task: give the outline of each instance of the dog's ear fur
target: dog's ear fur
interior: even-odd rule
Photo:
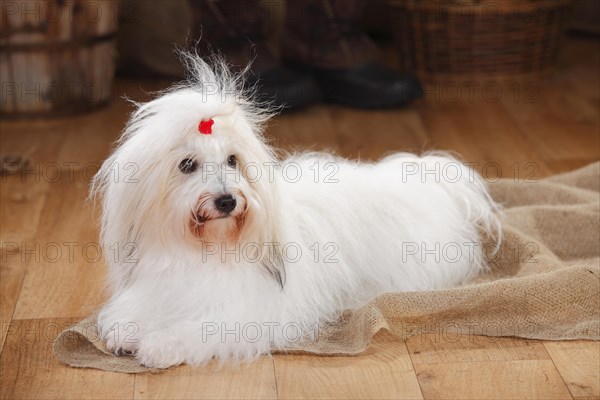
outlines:
[[[118,149],[105,161],[91,182],[90,199],[96,203],[100,203],[102,207],[100,221],[100,241],[105,257],[105,261],[109,267],[109,283],[113,290],[117,290],[127,285],[136,263],[127,261],[135,260],[140,230],[138,218],[138,210],[143,194],[134,189],[142,185],[129,185],[124,177],[129,177],[124,170],[125,165],[120,158]],[[131,247],[128,252],[126,256],[122,253],[125,247]],[[111,251],[117,245],[117,252]],[[131,166],[138,166],[134,162]]]
[[[281,243],[274,242],[267,245],[267,255],[263,261],[263,265],[267,271],[277,283],[283,291],[285,285],[286,277],[286,272],[284,260],[283,255],[281,249]]]
[[[252,211],[252,216],[248,221],[246,240],[257,241],[263,246],[261,263],[264,268],[283,290],[285,283],[285,264],[282,249],[284,243],[280,242],[281,217],[279,207],[279,194],[277,188],[277,180],[270,170],[278,164],[277,158],[273,151],[265,142],[260,132],[254,132],[251,138],[247,138],[249,142],[244,155],[247,159],[260,167],[260,178],[250,182],[250,186],[254,192],[255,207]]]
[[[137,252],[144,244],[143,233],[151,223],[151,218],[160,218],[162,201],[168,192],[168,163],[155,163],[156,156],[147,152],[149,147],[143,145],[144,138],[136,135],[136,131],[131,128],[140,129],[140,120],[132,119],[111,155],[105,161],[91,182],[89,199],[101,204],[100,239],[105,261],[109,267],[109,284],[116,290],[127,285],[137,262],[137,258],[142,251]],[[163,238],[167,233],[160,231]],[[152,185],[146,184],[153,181]]]

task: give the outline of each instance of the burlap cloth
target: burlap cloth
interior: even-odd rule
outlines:
[[[547,340],[600,339],[600,163],[595,163],[579,170],[534,182],[518,182],[503,180],[490,184],[493,197],[507,208],[503,220],[504,241],[498,253],[490,258],[491,272],[469,285],[447,290],[383,294],[358,310],[347,311],[338,323],[320,328],[316,341],[301,341],[291,346],[290,351],[303,351],[322,354],[356,354],[365,350],[374,334],[383,328],[404,339],[412,335],[430,332],[441,335],[472,334],[492,336],[511,336]],[[117,357],[108,352],[98,337],[94,317],[90,316],[60,334],[53,345],[54,354],[67,365],[131,373],[147,371],[131,357]]]

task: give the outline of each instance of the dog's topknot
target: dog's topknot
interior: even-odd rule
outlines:
[[[186,69],[187,73],[185,82],[172,88],[174,90],[187,88],[204,93],[213,93],[223,97],[234,96],[236,105],[244,111],[245,118],[261,132],[264,125],[276,112],[275,108],[270,102],[258,99],[257,88],[258,83],[250,84],[247,79],[251,73],[252,62],[237,72],[233,72],[233,67],[227,63],[223,56],[215,53],[205,57],[201,57],[195,52],[180,51],[179,56]]]

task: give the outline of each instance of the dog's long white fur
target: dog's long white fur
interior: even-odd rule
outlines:
[[[279,159],[262,137],[262,125],[270,115],[245,96],[239,76],[230,74],[223,63],[216,62],[212,67],[198,57],[190,55],[186,58],[192,79],[145,104],[139,104],[116,147],[94,179],[91,193],[102,202],[101,241],[108,266],[111,297],[97,317],[101,333],[111,351],[133,353],[143,365],[165,367],[181,363],[200,364],[213,359],[246,361],[275,349],[283,349],[301,334],[308,338],[324,323],[336,320],[344,309],[357,308],[383,292],[431,290],[463,284],[486,268],[479,236],[481,232],[499,240],[498,206],[490,198],[484,180],[462,163],[445,153],[430,153],[419,156],[406,153],[393,154],[376,163],[358,163],[323,153],[296,154]],[[204,214],[219,217],[212,200],[223,193],[233,193],[239,201],[230,216],[195,222],[201,197]],[[196,160],[199,170],[184,174],[177,166],[186,158]],[[198,122],[211,118],[215,120],[211,136],[198,133]],[[235,155],[238,165],[227,165],[228,156]]]

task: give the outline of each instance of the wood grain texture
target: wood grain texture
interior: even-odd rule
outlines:
[[[311,355],[276,355],[274,359],[279,399],[318,398],[337,399],[342,398],[347,399],[422,398],[419,387],[405,343],[384,333],[378,335],[368,350],[358,356],[327,356],[323,357]]]
[[[60,123],[28,123],[14,121],[9,124],[0,119],[0,146],[3,155],[21,155],[27,162],[26,167],[13,175],[0,175],[0,224],[1,228],[0,239],[1,252],[0,265],[0,351],[1,351],[21,288],[27,265],[31,258],[26,252],[33,247],[33,242],[37,239],[38,226],[49,187],[48,183],[43,177],[49,164],[53,163],[62,144],[63,136]]]
[[[3,73],[0,77],[4,93],[0,101],[0,112],[9,115],[50,115],[85,110],[102,103],[110,98],[115,66],[114,57],[116,39],[110,36],[117,30],[117,2],[108,1],[98,2],[83,0],[76,5],[60,2],[51,5],[52,12],[33,1],[25,1],[5,9],[14,12],[4,12],[2,18],[2,46],[7,48],[0,60],[0,69]],[[95,15],[92,19],[86,12],[94,8]],[[20,13],[21,8],[28,11]]]
[[[72,176],[64,173],[60,179],[48,183],[49,187],[35,240],[28,244],[31,251],[30,259],[13,318],[20,319],[63,317],[82,317],[94,311],[104,299],[104,286],[105,268],[98,242],[98,236],[90,206],[84,205],[87,194],[88,180],[75,171]]]
[[[467,335],[449,335],[427,334],[413,337],[408,340],[407,344],[424,396],[431,399],[448,398],[480,399],[491,398],[570,398],[570,393],[541,341],[507,338],[486,337]]]
[[[577,93],[573,93],[573,86],[563,77],[557,77],[550,86],[540,85],[534,102],[522,102],[504,101],[503,105],[508,111],[511,117],[518,125],[523,135],[537,154],[549,161],[579,158],[592,161],[597,155],[597,150],[600,145],[600,136],[588,134],[598,123],[598,109]],[[550,136],[553,140],[547,140]]]
[[[408,339],[407,346],[414,364],[456,363],[463,362],[498,361],[529,360],[550,360],[542,341],[511,338],[448,334],[444,335],[432,334],[416,335]]]
[[[31,243],[35,237],[48,186],[44,183],[24,183],[19,175],[1,176],[2,181],[0,188],[0,223],[2,228],[0,275],[0,351],[1,351],[20,292],[27,265],[29,258],[26,252],[27,248],[31,248]]]
[[[208,365],[194,368],[183,366],[157,374],[145,374],[136,376],[134,399],[232,399],[277,399],[276,383],[273,368],[273,359],[269,357],[263,357],[249,365],[242,365],[238,367],[228,366],[220,366],[214,362]]]
[[[544,161],[538,154],[533,145],[529,143],[523,135],[520,126],[513,121],[508,113],[500,104],[481,101],[473,104],[456,103],[447,105],[435,104],[420,110],[422,119],[432,141],[432,148],[450,150],[457,152],[488,180],[494,181],[500,178],[517,179],[531,178],[538,179],[550,173]],[[533,165],[533,169],[529,171],[527,165]]]
[[[571,393],[574,398],[600,398],[600,342],[578,341],[565,341],[561,342],[545,342],[544,344],[556,367],[563,378]]]
[[[68,368],[61,364],[53,355],[51,351],[51,346],[56,335],[74,321],[73,319],[38,319],[34,320],[13,320],[0,359],[0,398],[9,399],[131,399],[133,395],[134,376],[130,375],[96,370]]]
[[[415,369],[425,399],[567,399],[571,398],[569,391],[551,360],[524,360],[522,361],[500,361],[460,363],[425,364],[416,364]]]

